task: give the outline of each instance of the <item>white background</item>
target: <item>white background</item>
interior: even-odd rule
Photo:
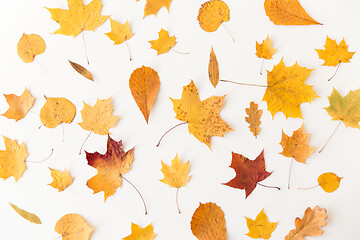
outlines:
[[[248,239],[245,216],[254,219],[263,207],[271,222],[279,222],[271,239],[282,239],[293,228],[295,217],[302,217],[306,208],[318,205],[328,210],[328,224],[324,229],[324,234],[316,239],[334,240],[355,238],[358,214],[360,213],[359,170],[360,166],[359,151],[360,130],[346,127],[342,124],[325,150],[320,154],[316,150],[305,164],[293,163],[292,189],[287,190],[287,178],[291,159],[278,154],[282,151],[280,144],[282,130],[289,135],[303,124],[303,119],[286,119],[281,112],[272,119],[265,102],[261,102],[265,89],[221,83],[215,88],[209,83],[207,69],[210,50],[213,45],[219,62],[221,78],[247,83],[266,84],[266,75],[259,75],[261,60],[255,56],[255,41],[261,42],[269,34],[277,51],[272,60],[265,62],[264,69],[269,70],[283,58],[287,67],[297,62],[301,66],[315,69],[305,83],[313,86],[320,98],[301,106],[307,132],[311,134],[310,145],[321,148],[338,123],[332,120],[323,108],[328,106],[327,98],[334,87],[343,95],[360,87],[360,54],[356,52],[350,63],[342,64],[337,75],[331,82],[327,81],[336,68],[323,66],[314,48],[322,49],[327,35],[338,42],[344,37],[351,51],[360,51],[360,2],[355,0],[302,0],[301,4],[314,19],[325,25],[319,26],[276,26],[266,17],[262,1],[226,0],[231,12],[230,21],[225,24],[236,40],[232,42],[222,26],[214,33],[203,32],[197,21],[198,9],[204,1],[194,0],[173,0],[169,14],[165,8],[161,9],[156,17],[152,15],[143,19],[144,0],[103,0],[103,13],[124,24],[128,19],[135,36],[128,41],[133,57],[130,63],[126,44],[116,45],[103,33],[111,31],[109,19],[95,31],[85,33],[90,65],[86,64],[81,34],[75,38],[52,33],[59,27],[50,17],[50,13],[43,7],[68,8],[65,0],[14,0],[3,2],[0,11],[0,24],[2,31],[0,50],[0,94],[21,94],[26,86],[37,99],[27,117],[17,122],[0,116],[0,134],[25,143],[29,153],[28,161],[42,160],[54,149],[54,153],[48,161],[39,164],[27,163],[28,169],[16,184],[13,178],[0,181],[0,219],[1,239],[9,240],[32,239],[50,240],[60,236],[54,230],[55,222],[67,213],[80,213],[95,229],[91,240],[120,239],[130,234],[131,221],[144,227],[152,222],[158,240],[186,240],[195,239],[190,230],[191,216],[200,203],[213,202],[219,205],[225,213],[228,240]],[[104,203],[103,193],[94,194],[86,185],[86,181],[96,174],[96,170],[88,165],[84,154],[78,155],[79,149],[87,134],[77,123],[82,122],[80,112],[84,102],[94,106],[97,98],[109,98],[113,98],[114,114],[121,117],[116,127],[111,130],[112,137],[117,140],[123,139],[125,151],[135,146],[135,159],[131,169],[125,176],[137,186],[147,202],[149,214],[145,217],[143,206],[136,192],[127,183]],[[221,116],[235,131],[227,133],[224,138],[212,137],[212,150],[188,133],[186,126],[179,127],[166,136],[159,148],[154,147],[164,132],[178,123],[169,98],[180,98],[183,86],[189,84],[190,78],[194,80],[202,100],[214,95],[226,97]],[[267,170],[274,173],[261,183],[281,186],[281,191],[259,187],[245,200],[245,191],[222,185],[234,177],[234,172],[230,167],[232,150],[253,159],[264,149]],[[130,74],[143,65],[151,67],[159,73],[161,84],[147,125],[131,94],[128,85]],[[41,124],[38,114],[45,101],[43,95],[50,97],[66,97],[77,106],[77,114],[72,124],[64,126],[65,139],[62,143],[62,127],[37,129]],[[177,152],[183,161],[190,161],[192,180],[180,191],[179,202],[183,214],[176,213],[175,190],[162,183],[161,160],[169,165]],[[45,53],[36,57],[47,73],[43,73],[36,62],[26,64],[21,61],[16,52],[17,43],[24,32],[40,34],[48,45]],[[157,39],[161,27],[177,37],[175,50],[192,54],[184,55],[172,51],[158,56],[147,41]],[[344,177],[338,190],[328,195],[319,188],[305,191],[296,188],[317,185],[317,176],[329,170]],[[256,140],[252,135],[245,120],[245,108],[254,100],[264,110],[260,135]],[[74,183],[63,193],[47,185],[52,181],[48,167],[62,170],[66,168],[75,178]],[[92,135],[83,148],[89,152],[105,152],[107,136]],[[27,222],[15,213],[8,203],[12,203],[39,216],[44,224],[38,225]],[[76,73],[69,65],[68,59],[83,65],[93,73],[95,81],[91,82]],[[8,107],[5,98],[0,96],[0,113],[4,113]],[[1,138],[0,148],[5,149]]]

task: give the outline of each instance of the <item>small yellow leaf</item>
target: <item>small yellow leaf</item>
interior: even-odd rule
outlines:
[[[33,61],[36,55],[42,54],[45,50],[46,49],[46,45],[43,39],[43,38],[38,35],[34,34],[30,34],[28,35],[24,33],[18,43],[17,48],[17,52],[19,56],[22,60],[23,62],[28,63]]]
[[[68,60],[72,67],[80,74],[86,78],[92,81],[94,81],[92,74],[85,68],[79,64],[73,62],[69,60]]]
[[[122,239],[125,240],[153,240],[156,236],[157,235],[153,232],[153,228],[152,224],[150,224],[144,228],[142,228],[136,224],[132,223],[131,230],[132,234]]]
[[[110,17],[111,27],[111,32],[105,34],[110,38],[110,39],[114,41],[114,44],[120,44],[128,40],[134,35],[131,31],[130,24],[129,26],[128,20],[125,24],[121,24],[111,18]]]
[[[326,42],[325,46],[324,44],[325,50],[319,49],[314,49],[318,52],[319,58],[324,60],[325,62],[322,64],[325,66],[335,66],[339,64],[340,63],[348,63],[354,54],[356,52],[350,52],[348,51],[348,47],[346,44],[344,39],[341,41],[339,45],[335,42],[337,41],[331,39],[331,38],[327,37]]]
[[[29,221],[36,224],[41,224],[41,219],[40,221],[39,217],[32,213],[30,213],[22,209],[21,209],[15,205],[10,203],[9,203],[11,206],[20,216]]]
[[[174,36],[170,37],[167,30],[162,29],[161,30],[159,33],[159,38],[156,40],[152,40],[148,42],[151,43],[151,48],[155,49],[157,51],[157,55],[158,55],[169,52],[170,49],[176,45],[176,37]]]
[[[169,11],[170,3],[171,5],[172,0],[146,0],[147,2],[145,6],[144,13],[144,18],[149,15],[156,15],[161,8],[164,7]],[[138,1],[140,0],[136,0]]]
[[[201,8],[199,10],[198,16],[197,18],[202,29],[207,32],[212,32],[216,31],[223,22],[225,22],[229,21],[230,17],[230,11],[226,3],[220,0],[211,0],[202,4]]]
[[[212,46],[210,54],[210,59],[209,63],[208,68],[209,79],[211,83],[214,87],[214,89],[217,85],[219,81],[219,68],[217,59],[214,51]]]
[[[62,172],[62,171],[49,168],[51,172],[51,177],[53,178],[53,182],[48,185],[52,186],[54,188],[58,189],[59,192],[64,190],[73,183],[73,178],[66,169]]]
[[[276,223],[269,222],[268,218],[264,212],[263,208],[260,213],[257,216],[255,220],[245,217],[247,222],[248,230],[249,228],[249,233],[245,234],[252,238],[257,239],[268,239],[270,238],[272,233],[275,229],[277,225],[277,221]]]
[[[272,47],[272,43],[268,35],[267,36],[267,37],[260,45],[257,41],[256,44],[256,54],[259,58],[263,58],[269,60],[267,59],[272,59],[272,57],[276,51],[276,49]]]
[[[60,234],[62,235],[62,239],[65,240],[89,240],[92,233],[94,229],[90,226],[88,224],[85,219],[81,216],[77,214],[67,214],[58,220],[55,226],[55,231]]]
[[[17,121],[24,118],[32,107],[35,99],[28,90],[26,87],[25,89],[21,96],[17,96],[13,94],[4,94],[6,100],[9,105],[9,109],[3,114],[1,114],[9,119],[14,119]]]
[[[250,108],[246,108],[245,110],[248,115],[248,117],[245,117],[246,123],[247,121],[250,125],[249,126],[250,130],[253,134],[255,137],[259,134],[261,121],[260,120],[263,111],[258,109],[258,104],[256,104],[253,102],[250,103]]]
[[[76,113],[76,109],[73,103],[68,100],[65,98],[46,98],[46,102],[42,108],[40,112],[40,119],[44,126],[48,127],[49,128],[54,128],[62,123],[66,123],[68,124],[72,122],[74,118]]]
[[[318,182],[320,186],[325,192],[329,193],[333,192],[338,189],[339,185],[340,187],[340,182],[342,178],[343,177],[338,177],[335,173],[329,172],[328,173],[324,173],[319,176],[318,178]]]
[[[162,163],[162,167],[161,171],[162,171],[164,175],[164,179],[160,180],[162,182],[170,186],[170,187],[177,188],[184,187],[189,181],[191,177],[189,175],[188,177],[189,169],[189,162],[182,164],[180,158],[179,160],[178,155],[176,155],[174,159],[172,161],[171,166],[168,165],[163,162]]]

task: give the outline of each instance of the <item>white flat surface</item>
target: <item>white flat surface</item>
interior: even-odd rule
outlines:
[[[114,46],[104,33],[111,31],[109,20],[94,32],[85,32],[90,65],[86,65],[81,36],[73,37],[50,34],[59,27],[44,7],[67,8],[66,0],[14,0],[3,2],[0,11],[0,24],[2,31],[0,50],[0,94],[14,93],[20,95],[26,86],[36,98],[35,105],[25,119],[16,122],[0,116],[0,135],[25,142],[29,153],[28,161],[42,160],[54,149],[54,155],[42,164],[27,164],[28,169],[16,184],[12,178],[0,182],[0,219],[1,239],[9,240],[32,239],[50,240],[59,236],[54,230],[55,222],[66,213],[80,213],[95,229],[91,240],[120,239],[130,234],[131,221],[144,227],[152,222],[158,240],[196,240],[190,229],[191,216],[201,201],[218,203],[226,215],[228,240],[249,239],[244,215],[254,219],[263,207],[270,220],[279,222],[271,239],[282,239],[293,228],[295,217],[302,217],[306,208],[318,205],[328,210],[328,224],[319,240],[355,239],[357,217],[360,212],[359,171],[360,167],[359,148],[360,130],[341,126],[321,155],[316,152],[307,160],[308,164],[293,163],[292,190],[286,189],[290,159],[279,154],[282,150],[280,143],[282,130],[289,135],[301,126],[303,119],[286,118],[279,112],[273,120],[262,99],[265,89],[220,83],[215,90],[209,82],[207,70],[210,50],[213,45],[220,65],[220,78],[249,83],[266,84],[266,75],[259,75],[261,60],[255,56],[255,41],[261,42],[269,34],[277,51],[273,60],[266,61],[264,67],[269,70],[283,58],[287,67],[297,62],[302,66],[315,69],[307,80],[321,98],[301,106],[307,132],[311,134],[310,145],[320,148],[337,125],[323,108],[328,106],[328,98],[334,86],[343,95],[360,88],[360,54],[356,53],[351,62],[342,65],[337,75],[331,82],[326,81],[336,68],[323,66],[314,48],[322,49],[327,35],[339,42],[344,37],[351,51],[360,51],[360,2],[355,0],[302,0],[301,4],[313,18],[325,25],[319,26],[276,26],[266,17],[262,1],[226,0],[231,12],[231,20],[225,24],[236,40],[234,44],[221,26],[215,33],[204,33],[197,21],[198,10],[203,0],[173,0],[169,14],[164,7],[156,17],[150,16],[143,19],[144,0],[103,0],[103,13],[123,23],[128,19],[135,36],[128,42],[134,59],[130,63],[126,44]],[[97,98],[105,99],[113,96],[114,114],[121,116],[117,126],[110,131],[115,140],[123,139],[126,151],[135,146],[135,159],[131,170],[125,176],[139,188],[147,202],[149,213],[146,217],[137,193],[127,183],[104,203],[103,193],[94,194],[86,185],[86,181],[97,173],[95,169],[87,165],[85,154],[78,155],[79,148],[88,133],[79,126],[83,101],[91,105],[95,104]],[[180,98],[183,86],[189,83],[191,78],[197,85],[201,99],[227,94],[221,116],[235,131],[226,134],[224,138],[216,137],[212,139],[212,150],[189,134],[185,125],[168,134],[158,149],[154,146],[165,131],[178,123],[169,97]],[[281,191],[257,187],[246,201],[245,191],[221,185],[234,177],[234,172],[230,167],[232,150],[253,159],[265,148],[266,169],[274,173],[262,183],[281,186]],[[161,86],[147,125],[129,90],[128,83],[131,72],[142,65],[149,66],[159,72]],[[51,129],[44,127],[38,129],[41,123],[37,114],[45,102],[43,95],[51,97],[66,97],[77,106],[77,114],[72,124],[64,126],[66,139],[63,143],[61,126]],[[175,204],[175,190],[162,183],[161,160],[169,164],[177,152],[183,161],[190,161],[192,179],[188,185],[180,190],[179,202],[183,213],[178,215]],[[43,73],[36,62],[27,64],[21,61],[16,52],[17,43],[23,32],[40,34],[48,45],[45,53],[37,57],[47,74]],[[157,39],[161,27],[177,37],[176,51],[192,53],[186,56],[171,51],[158,57],[147,41]],[[296,188],[316,185],[319,174],[329,171],[344,177],[338,190],[330,195],[319,188],[302,192]],[[254,100],[264,110],[260,136],[256,139],[252,136],[245,121],[245,108]],[[69,189],[61,193],[47,185],[52,181],[48,167],[59,169],[67,168],[76,179]],[[83,148],[89,152],[105,152],[107,136],[92,135]],[[36,225],[25,221],[11,209],[8,201],[39,216],[44,224]],[[70,66],[66,59],[82,64],[93,73],[96,82],[91,82],[76,73]],[[5,98],[0,96],[0,113],[4,113],[8,107]],[[1,139],[0,148],[5,149]]]

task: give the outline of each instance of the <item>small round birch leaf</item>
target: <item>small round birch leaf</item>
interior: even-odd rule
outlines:
[[[40,119],[44,126],[48,127],[49,128],[54,128],[62,123],[68,123],[68,124],[72,122],[75,116],[76,112],[76,108],[73,103],[68,100],[65,98],[46,98],[46,102],[42,108],[40,112]]]
[[[333,191],[337,190],[340,185],[340,180],[341,182],[342,177],[338,177],[335,173],[329,172],[328,173],[324,173],[319,176],[318,178],[318,182],[320,186],[325,192],[330,193],[335,192]]]
[[[75,70],[81,75],[86,78],[92,81],[94,81],[92,74],[85,68],[79,64],[73,62],[69,60],[68,60],[71,65],[73,68]]]
[[[32,213],[30,213],[22,209],[21,209],[15,205],[10,203],[9,203],[11,206],[20,216],[29,221],[36,224],[41,224],[41,219],[40,221],[39,217]]]
[[[58,233],[62,235],[62,239],[65,240],[89,240],[92,233],[94,229],[90,226],[88,224],[85,219],[81,216],[77,214],[67,214],[58,220],[55,227],[55,231]]]
[[[33,61],[36,55],[42,54],[45,50],[46,49],[46,45],[43,39],[43,38],[38,35],[34,34],[30,34],[28,35],[24,33],[20,39],[17,46],[17,52],[19,56],[22,60],[23,62],[28,63]]]
[[[198,16],[197,18],[202,29],[207,32],[212,32],[216,31],[223,22],[225,22],[229,21],[230,17],[230,11],[226,3],[220,0],[211,0],[202,4],[201,8],[199,10]]]

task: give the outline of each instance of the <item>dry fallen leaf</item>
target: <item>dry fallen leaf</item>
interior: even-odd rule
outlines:
[[[0,150],[0,178],[6,179],[12,176],[14,177],[15,181],[18,181],[23,174],[27,168],[25,162],[26,159],[28,155],[25,144],[23,143],[19,146],[16,140],[12,140],[6,137],[3,137],[4,139],[5,146],[6,150]]]
[[[30,213],[22,209],[21,209],[15,205],[10,203],[9,203],[11,206],[20,216],[29,221],[36,224],[41,224],[41,219],[40,221],[39,217],[32,213]]]
[[[45,50],[46,49],[46,45],[43,39],[43,38],[38,35],[34,34],[30,34],[28,35],[24,33],[18,43],[17,48],[17,52],[19,56],[22,60],[23,62],[28,63],[33,61],[36,55],[42,54]]]
[[[129,82],[129,86],[133,97],[138,106],[142,113],[147,123],[149,118],[150,112],[158,92],[160,84],[160,80],[158,75],[156,71],[149,67],[142,66],[142,67],[135,70],[132,72]]]
[[[306,210],[302,219],[298,218],[295,219],[295,229],[290,231],[288,235],[285,238],[285,240],[304,240],[306,236],[313,237],[321,235],[324,231],[320,228],[327,225],[326,221],[327,217],[327,213],[326,209],[321,208],[317,206],[312,210],[309,206]]]
[[[79,123],[79,124],[83,129],[88,131],[92,131],[97,134],[101,135],[105,135],[109,134],[109,129],[115,126],[117,122],[120,117],[112,115],[113,108],[111,104],[111,98],[102,100],[97,99],[96,104],[92,107],[84,102],[84,106],[81,112],[83,122]]]
[[[158,12],[162,7],[166,7],[169,13],[169,8],[172,1],[173,0],[146,0],[147,2],[145,6],[144,13],[144,18],[149,15],[156,15]],[[141,0],[136,0],[139,1]]]
[[[307,25],[322,24],[312,19],[300,4],[297,0],[265,0],[264,6],[265,8],[266,14],[273,23],[277,25]]]
[[[210,203],[200,204],[194,213],[192,217],[191,224],[191,229],[193,234],[200,240],[226,240],[226,226],[224,214],[220,207],[215,204],[210,202]]]
[[[65,240],[89,240],[92,233],[94,229],[90,226],[89,225],[83,217],[77,214],[67,214],[58,220],[55,227],[55,231],[60,234],[62,235],[62,239]]]
[[[263,208],[260,213],[257,216],[255,220],[245,217],[247,222],[247,224],[249,231],[246,235],[252,238],[257,239],[268,239],[270,238],[272,233],[275,229],[277,225],[277,221],[276,223],[269,222],[268,218],[264,212]]]
[[[49,184],[52,187],[58,189],[59,192],[64,190],[73,183],[73,178],[66,169],[63,171],[58,170],[49,168],[51,172],[51,177],[53,178],[53,182]]]
[[[255,137],[259,134],[261,121],[260,120],[263,111],[258,109],[258,104],[256,104],[253,102],[250,103],[250,108],[246,108],[245,110],[248,116],[249,117],[245,117],[246,122],[250,124],[249,126],[250,130],[253,134]]]
[[[28,90],[26,87],[25,89],[21,96],[17,96],[13,94],[4,94],[6,100],[9,105],[9,109],[3,114],[1,114],[9,119],[14,119],[17,121],[24,118],[32,107],[34,103],[35,99]]]
[[[348,51],[348,47],[346,44],[344,39],[341,41],[339,45],[335,42],[337,41],[331,39],[331,38],[327,37],[326,42],[325,46],[324,44],[325,50],[319,49],[314,49],[318,52],[319,58],[324,60],[325,62],[322,64],[325,66],[335,66],[341,63],[346,63],[350,62],[351,59],[355,52],[350,52]]]
[[[148,42],[151,44],[151,48],[156,50],[158,55],[169,52],[171,48],[175,46],[177,42],[176,43],[176,38],[175,36],[171,36],[170,38],[168,31],[161,29],[161,31],[159,33],[159,38],[156,40],[152,40]]]
[[[209,79],[211,83],[214,87],[214,89],[217,85],[219,81],[219,68],[217,59],[214,51],[212,46],[210,54],[210,59],[209,63],[208,68]]]
[[[85,68],[79,64],[73,62],[69,60],[68,60],[71,65],[73,68],[75,70],[84,77],[92,81],[94,81],[92,74]]]
[[[201,8],[199,10],[198,16],[197,18],[202,29],[207,32],[213,32],[217,30],[220,25],[224,22],[225,22],[229,21],[230,17],[230,11],[226,3],[220,0],[211,0],[202,4]]]
[[[59,125],[63,123],[67,123],[68,124],[72,122],[76,114],[76,108],[73,103],[68,100],[65,98],[50,98],[44,97],[46,98],[46,102],[42,108],[40,112],[40,119],[43,125],[49,128],[54,128]]]
[[[130,235],[122,239],[125,240],[153,240],[156,236],[157,235],[153,232],[153,228],[152,224],[150,224],[144,228],[142,228],[136,224],[132,223],[131,228],[131,235]]]
[[[276,51],[276,49],[272,47],[272,43],[269,37],[269,35],[267,35],[267,37],[260,45],[257,41],[256,44],[256,53],[257,57],[267,59],[267,60],[272,59],[272,57]]]
[[[337,190],[340,185],[340,180],[341,182],[342,177],[338,177],[335,173],[329,172],[328,173],[324,173],[319,176],[318,179],[318,183],[323,190],[328,193],[335,192],[333,191]]]
[[[121,140],[117,142],[108,136],[107,146],[107,150],[105,154],[101,154],[97,152],[89,153],[85,151],[87,160],[89,165],[97,169],[97,174],[93,177],[87,181],[87,186],[93,190],[95,194],[99,192],[104,191],[105,202],[109,196],[114,194],[117,188],[121,187],[122,183],[122,175],[129,171],[134,157],[134,147],[125,153],[123,149],[123,145]]]
[[[111,27],[111,32],[105,34],[112,40],[113,40],[115,45],[123,43],[123,42],[128,40],[135,34],[131,32],[131,28],[128,22],[128,20],[125,24],[121,24],[111,18],[110,17]]]
[[[189,85],[183,87],[182,99],[171,99],[174,106],[174,110],[176,114],[176,118],[180,120],[188,123],[188,128],[189,132],[195,136],[199,141],[205,143],[211,149],[211,136],[219,136],[223,137],[225,133],[232,130],[226,122],[222,120],[219,114],[220,110],[222,109],[225,96],[219,97],[213,96],[202,101],[201,102],[199,98],[197,88],[192,80]]]

